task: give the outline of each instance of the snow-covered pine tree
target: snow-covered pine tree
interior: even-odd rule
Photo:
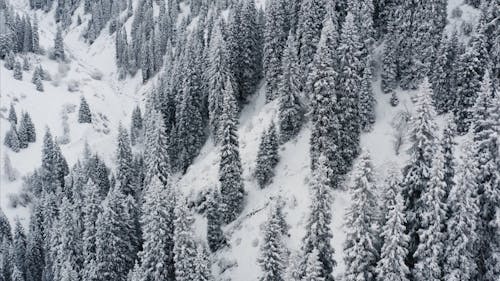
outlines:
[[[455,126],[453,118],[449,118],[448,123],[444,129],[440,142],[440,150],[444,157],[443,175],[446,186],[444,197],[444,201],[446,201],[451,189],[455,184],[455,179],[454,181],[455,173],[455,164],[454,155],[455,147],[456,143],[454,139],[455,135]]]
[[[322,154],[318,161],[316,169],[312,170],[312,179],[310,183],[311,193],[311,202],[310,213],[306,225],[306,234],[303,240],[302,251],[303,257],[309,259],[310,255],[317,255],[319,262],[319,272],[318,276],[322,278],[321,280],[329,281],[333,280],[332,272],[337,262],[333,259],[334,250],[331,243],[333,236],[331,228],[332,217],[331,208],[333,201],[331,191],[330,174],[333,172],[327,163],[328,159]],[[307,260],[302,261],[302,268],[306,268]],[[317,250],[317,254],[313,253]]]
[[[384,216],[384,223],[382,227],[381,236],[384,241],[381,251],[379,260],[375,269],[377,281],[385,281],[389,280],[396,281],[408,281],[410,272],[408,267],[405,263],[405,258],[408,252],[407,247],[409,240],[405,227],[406,221],[404,209],[405,207],[404,199],[401,194],[401,188],[396,184],[386,190],[384,206],[386,208]]]
[[[219,171],[219,178],[221,198],[221,208],[224,218],[224,223],[230,223],[240,214],[243,208],[244,194],[244,189],[242,177],[242,170],[241,161],[239,153],[239,142],[237,133],[235,108],[236,102],[229,80],[226,84],[226,90],[224,94],[224,100],[222,118],[222,129]]]
[[[287,2],[283,0],[273,0],[265,3],[267,3],[265,19],[263,55],[263,65],[265,74],[266,88],[266,99],[268,102],[273,100],[278,95],[278,86],[281,73],[281,60],[284,48],[286,43],[288,31],[288,25],[286,13],[286,8]]]
[[[153,111],[149,117],[148,127],[152,125],[152,128],[148,128],[148,135],[150,135],[147,145],[149,152],[146,161],[146,184],[148,184],[155,176],[159,178],[163,185],[166,186],[171,173],[170,160],[168,149],[170,144],[162,115],[158,111]]]
[[[28,112],[23,112],[22,115],[19,125],[18,134],[21,140],[21,136],[23,137],[22,141],[28,143],[32,143],[36,142],[36,132],[35,127]]]
[[[58,60],[64,61],[66,59],[65,54],[64,47],[64,43],[62,35],[62,30],[60,26],[58,26],[57,29],[56,35],[54,41],[54,52],[53,54],[55,59]]]
[[[360,77],[363,67],[359,57],[361,47],[362,47],[359,36],[359,31],[354,21],[354,14],[348,13],[343,24],[338,47],[339,56],[338,77],[336,90],[338,107],[342,109],[338,114],[339,121],[341,125],[340,140],[338,144],[339,149],[336,156],[342,159],[345,163],[341,172],[342,174],[346,174],[359,152],[359,143],[361,127],[359,108],[360,98],[360,86],[362,82],[362,77]]]
[[[9,155],[6,153],[4,153],[3,169],[4,174],[7,180],[12,182],[16,180],[18,176],[18,172],[16,170],[12,165]],[[0,234],[0,238],[2,237]]]
[[[334,157],[338,149],[338,137],[340,126],[337,114],[337,110],[341,110],[337,106],[336,94],[335,89],[336,85],[337,73],[334,68],[337,66],[335,50],[337,46],[337,38],[333,23],[331,19],[327,19],[324,24],[320,40],[317,49],[314,60],[311,66],[311,71],[307,88],[310,90],[312,130],[310,142],[311,143],[310,152],[312,168],[316,167],[319,158],[322,154],[327,158],[334,175],[339,173],[337,164],[341,164],[340,157]],[[335,184],[334,181],[329,183]]]
[[[59,218],[54,223],[51,232],[50,238],[49,255],[51,256],[53,280],[63,280],[65,275],[70,268],[79,272],[81,268],[82,252],[81,233],[78,232],[72,205],[68,198],[63,197],[59,208]]]
[[[274,170],[279,161],[279,156],[278,151],[279,147],[278,138],[274,122],[272,122],[269,128],[265,131],[261,137],[261,141],[259,147],[257,155],[255,176],[260,187],[263,188],[268,184],[269,184],[274,176]]]
[[[119,183],[119,187],[124,194],[135,194],[135,188],[133,185],[133,177],[132,162],[133,158],[130,143],[129,137],[126,129],[120,124],[118,130],[118,134],[116,154],[116,161],[117,165],[116,178]]]
[[[11,123],[11,127],[6,133],[4,139],[4,145],[8,147],[13,151],[15,152],[19,152],[21,147],[21,146],[15,125],[12,125]]]
[[[11,104],[9,110],[8,118],[7,120],[12,124],[17,125],[18,117],[17,119],[17,114],[16,112],[13,104]]]
[[[346,265],[345,280],[374,280],[375,276],[375,269],[379,255],[379,250],[377,246],[380,242],[377,223],[379,221],[377,199],[375,194],[376,186],[374,168],[368,151],[363,151],[353,172],[352,187],[352,204],[348,210],[346,216],[346,223],[349,227],[344,248],[344,260]]]
[[[320,0],[306,0],[301,2],[299,14],[297,34],[297,39],[299,43],[299,51],[300,77],[302,77],[300,88],[304,88],[306,81],[302,79],[307,78],[310,73],[313,61],[317,52],[318,45],[324,28],[323,26],[327,12],[326,9],[326,1]],[[333,20],[331,17],[327,21]]]
[[[436,58],[436,62],[432,71],[431,82],[432,84],[434,104],[438,113],[446,113],[453,109],[455,102],[457,98],[456,94],[456,85],[457,83],[455,75],[456,71],[454,67],[457,63],[460,45],[457,32],[455,30],[451,36],[446,31],[443,35],[440,46],[435,56]]]
[[[448,198],[448,205],[450,209],[450,216],[447,222],[447,234],[444,257],[444,275],[443,280],[448,281],[458,280],[465,281],[469,281],[474,280],[478,270],[476,260],[478,236],[478,224],[477,219],[479,214],[479,210],[477,194],[478,185],[477,180],[478,173],[477,164],[474,154],[473,144],[469,139],[464,143],[463,150],[463,155],[457,173],[457,183],[453,187]]]
[[[158,176],[154,176],[150,182],[145,197],[145,202],[143,206],[143,213],[141,221],[144,242],[142,250],[139,254],[141,265],[141,271],[143,272],[145,280],[173,280],[174,276],[174,263],[172,250],[174,246],[174,221],[173,212],[175,205],[175,200],[173,191],[171,186],[165,186]]]
[[[209,62],[208,68],[206,74],[208,82],[208,101],[209,123],[212,135],[216,143],[220,141],[218,138],[220,129],[223,106],[224,90],[224,86],[226,81],[230,75],[227,63],[226,43],[223,38],[222,31],[222,19],[220,19],[215,22],[212,32],[210,41],[208,58]]]
[[[141,111],[139,106],[136,106],[133,111],[132,114],[131,126],[130,133],[131,144],[134,145],[141,142],[141,141],[143,134],[143,121]]]
[[[265,224],[263,232],[263,240],[260,249],[260,255],[258,259],[258,262],[262,270],[262,274],[259,279],[261,281],[285,281],[285,272],[287,256],[287,251],[283,240],[284,236],[282,229],[281,223],[283,219],[279,210],[280,206],[279,207],[280,202],[273,202],[271,206],[268,218]]]
[[[306,262],[304,271],[304,275],[301,279],[301,281],[321,281],[330,280],[322,276],[323,266],[320,260],[319,252],[318,249],[314,248],[305,258],[306,258]]]
[[[44,216],[40,200],[36,200],[31,207],[29,225],[29,231],[27,237],[26,269],[26,281],[41,281],[43,277],[43,271],[45,267],[45,249],[46,243],[44,233]]]
[[[84,96],[82,96],[80,100],[80,103],[78,115],[78,122],[81,123],[92,123],[92,115],[88,104]]]
[[[409,249],[407,263],[412,270],[414,264],[413,255],[419,243],[417,234],[421,227],[421,223],[420,219],[423,211],[422,193],[427,189],[430,180],[432,161],[436,151],[437,135],[436,137],[437,127],[435,123],[435,112],[433,107],[431,98],[432,92],[428,80],[424,79],[417,102],[414,117],[412,118],[409,137],[411,144],[410,151],[410,159],[403,171],[403,196],[405,197],[406,205],[407,230],[410,236]]]
[[[126,197],[118,186],[111,189],[102,205],[102,211],[98,216],[96,223],[96,256],[95,275],[92,280],[102,281],[107,280],[125,280],[129,271],[134,266],[135,253],[133,253],[133,247],[126,219],[123,219],[127,216],[125,207]]]
[[[56,164],[57,166],[55,155],[54,142],[52,136],[48,127],[47,126],[43,141],[42,152],[42,162],[40,171],[40,175],[42,184],[42,190],[48,193],[55,193],[56,189],[60,184],[59,182],[58,184]]]
[[[226,239],[223,232],[221,227],[224,221],[223,215],[222,211],[220,207],[220,202],[221,198],[218,190],[212,190],[209,195],[207,195],[206,207],[207,227],[207,240],[209,248],[212,252],[216,252],[218,250],[226,244]]]
[[[279,111],[278,115],[279,123],[279,133],[280,143],[284,143],[290,140],[298,134],[302,126],[304,118],[304,111],[303,106],[299,99],[301,95],[300,90],[300,81],[298,64],[297,47],[295,39],[291,32],[288,37],[286,46],[282,58],[282,74],[279,85]]]
[[[421,226],[417,234],[419,243],[413,257],[415,261],[415,265],[412,271],[412,277],[418,281],[437,281],[442,280],[443,272],[442,273],[443,256],[445,248],[446,236],[446,224],[447,206],[444,201],[448,189],[445,174],[446,170],[445,163],[445,157],[442,150],[437,150],[433,156],[432,167],[430,178],[428,185],[423,191],[421,197],[422,205],[422,212],[419,218]]]
[[[488,71],[483,78],[480,92],[473,108],[473,120],[471,125],[471,129],[474,145],[474,156],[477,162],[478,174],[477,179],[480,214],[478,222],[479,248],[477,260],[479,276],[485,276],[489,266],[488,261],[496,259],[494,251],[500,248],[499,242],[496,236],[498,235],[498,229],[495,224],[498,206],[500,205],[500,191],[499,187],[500,177],[500,156],[499,147],[500,145],[498,132],[500,128],[500,98],[490,79]]]
[[[457,75],[456,96],[457,98],[453,106],[453,111],[457,128],[457,132],[460,134],[464,134],[468,132],[472,119],[472,108],[475,103],[476,99],[481,87],[481,82],[482,76],[481,72],[483,66],[479,65],[480,61],[478,52],[475,48],[469,47],[465,52],[465,53],[460,56],[457,68]]]
[[[23,77],[22,68],[21,62],[17,60],[14,65],[14,79],[18,80],[22,80]]]
[[[22,280],[25,280],[26,276],[26,263],[25,265],[26,257],[26,249],[27,243],[26,234],[23,226],[18,218],[16,218],[13,232],[12,249],[12,265],[19,270],[21,274]]]
[[[196,271],[194,266],[197,254],[197,246],[194,239],[193,226],[194,219],[190,209],[188,209],[188,204],[186,198],[178,198],[175,209],[174,232],[174,245],[173,249],[175,269],[175,281],[188,281],[195,280]]]
[[[15,56],[13,52],[11,51],[9,52],[8,52],[4,59],[5,60],[4,67],[8,70],[12,70],[14,69],[15,61]]]
[[[364,67],[362,79],[360,87],[359,98],[359,104],[360,126],[362,131],[367,132],[371,131],[375,122],[375,103],[376,103],[372,87],[372,68],[370,64],[371,59],[367,58]]]
[[[210,281],[214,280],[214,279],[211,272],[211,267],[210,258],[208,257],[206,249],[202,245],[198,245],[197,250],[197,254],[196,256],[194,265],[195,269],[195,275],[193,280],[206,281]]]
[[[96,226],[96,222],[101,211],[101,203],[103,199],[98,186],[90,179],[84,189],[83,220],[83,224],[84,230],[82,236],[83,262],[83,267],[81,273],[83,279],[91,280],[96,277],[95,272],[97,262],[96,257],[96,237],[97,231]]]

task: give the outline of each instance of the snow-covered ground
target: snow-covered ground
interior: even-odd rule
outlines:
[[[54,136],[61,136],[63,132],[61,114],[64,107],[73,107],[74,111],[69,114],[70,143],[60,147],[70,166],[77,161],[83,151],[84,143],[88,142],[92,150],[102,155],[107,164],[111,165],[114,154],[117,129],[120,122],[129,128],[131,110],[138,104],[143,106],[145,93],[150,89],[152,83],[142,85],[140,75],[118,82],[114,60],[114,36],[110,36],[106,29],[92,46],[88,46],[80,37],[84,25],[78,26],[73,24],[65,37],[66,51],[70,61],[66,64],[59,64],[43,56],[29,56],[33,66],[40,64],[51,73],[53,82],[44,82],[45,92],[37,92],[31,82],[32,70],[24,73],[23,81],[14,80],[11,72],[0,66],[0,135],[2,139],[9,127],[7,117],[9,105],[13,103],[19,116],[23,110],[30,113],[36,128],[37,141],[17,154],[0,145],[1,157],[8,153],[13,165],[21,175],[25,175],[41,164],[41,149],[45,127],[49,127]],[[309,165],[310,124],[306,124],[298,137],[280,148],[280,159],[273,182],[263,190],[259,188],[252,176],[261,134],[277,116],[277,103],[266,104],[263,85],[242,111],[238,130],[245,185],[247,194],[245,208],[241,217],[224,229],[230,240],[231,247],[217,254],[216,260],[237,262],[237,266],[223,273],[223,277],[230,277],[235,281],[257,280],[260,270],[257,262],[261,233],[261,226],[268,214],[267,205],[273,197],[282,196],[286,202],[285,211],[290,228],[289,247],[292,251],[299,249],[310,202],[308,182],[310,174]],[[362,135],[361,145],[371,152],[376,171],[382,180],[389,163],[402,167],[407,158],[404,145],[401,150],[401,155],[396,155],[393,148],[393,130],[391,123],[395,115],[403,110],[411,112],[413,108],[412,98],[417,92],[397,92],[401,102],[396,108],[389,105],[390,96],[380,92],[380,78],[373,85],[377,102],[376,111],[377,121],[372,132]],[[184,176],[179,179],[178,186],[187,195],[196,196],[199,191],[214,188],[217,184],[219,152],[210,139],[202,149],[200,154]],[[351,201],[347,185],[344,190],[334,191],[333,218],[333,241],[338,265],[335,269],[336,274],[343,272],[342,245],[345,238],[344,214]],[[22,184],[21,178],[10,183],[3,174],[3,167],[0,172],[0,205],[11,221],[17,216],[26,222],[28,211],[24,208],[10,208],[8,195],[18,193]],[[53,44],[54,33],[56,29],[52,13],[36,12],[39,22],[41,46],[48,50]],[[85,96],[93,114],[93,124],[79,124],[76,119],[80,96]],[[206,222],[199,216],[195,228],[200,239],[205,236]],[[20,11],[29,11],[26,0],[15,0],[15,8]],[[477,14],[475,10],[466,7],[462,17],[473,20]],[[450,0],[449,11],[460,4],[461,0]],[[68,92],[68,85],[78,83],[78,91]],[[460,23],[455,19],[450,22],[457,27]],[[214,262],[214,274],[220,271]],[[95,79],[98,72],[102,75],[101,79]],[[259,5],[263,5],[264,0],[259,0]],[[75,14],[83,13],[79,8]]]

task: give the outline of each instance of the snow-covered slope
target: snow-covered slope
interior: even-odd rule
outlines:
[[[143,85],[139,76],[118,82],[114,60],[114,37],[104,31],[92,46],[88,46],[80,37],[83,26],[73,24],[65,37],[66,50],[71,62],[60,65],[44,56],[29,56],[33,66],[40,64],[51,73],[53,82],[44,82],[45,92],[37,92],[31,82],[32,72],[24,72],[23,81],[14,80],[11,72],[0,66],[0,137],[4,136],[10,125],[6,118],[9,105],[13,103],[18,114],[23,111],[29,112],[35,124],[38,141],[16,154],[1,145],[1,155],[8,154],[20,175],[25,175],[40,165],[41,149],[45,126],[49,127],[54,136],[61,136],[63,132],[61,114],[63,108],[74,108],[69,115],[70,143],[60,146],[70,165],[74,164],[80,156],[86,140],[94,151],[102,156],[108,165],[112,165],[118,124],[128,127],[132,110],[137,104],[143,106],[145,94],[153,82]],[[264,189],[260,189],[253,178],[254,166],[261,134],[277,116],[277,103],[266,104],[263,85],[242,111],[238,129],[245,184],[247,194],[245,208],[241,216],[225,228],[231,246],[217,254],[215,259],[225,264],[235,261],[237,265],[224,272],[222,277],[230,277],[234,281],[256,280],[260,271],[257,262],[262,224],[267,216],[267,205],[275,196],[283,196],[286,205],[284,210],[291,228],[287,246],[293,251],[299,249],[310,202],[308,182],[310,170],[309,148],[310,126],[306,124],[296,139],[280,147],[280,159],[273,182]],[[393,135],[392,120],[401,110],[411,112],[413,107],[412,98],[416,92],[397,92],[401,102],[396,108],[389,105],[389,96],[381,93],[378,78],[373,85],[377,102],[376,111],[377,121],[372,132],[362,135],[362,146],[370,151],[378,174],[382,179],[389,162],[401,167],[406,159],[404,145],[401,155],[396,155],[393,148]],[[216,146],[209,140],[202,149],[200,154],[184,176],[179,179],[178,187],[186,194],[195,197],[199,191],[215,188],[217,182],[219,154]],[[350,201],[347,183],[345,190],[334,191],[333,218],[333,243],[336,253],[335,259],[338,263],[335,274],[343,272],[342,245],[345,238],[343,218]],[[18,193],[22,184],[21,179],[9,183],[3,174],[0,178],[0,205],[11,220],[17,217],[27,221],[27,209],[9,207],[9,195]],[[40,23],[40,43],[46,50],[53,45],[55,26],[53,15],[36,12]],[[86,97],[96,121],[91,124],[78,124],[77,119],[77,110],[81,95]],[[195,228],[200,239],[205,236],[206,222],[199,216]],[[15,0],[15,8],[20,11],[34,13],[28,9],[27,0]],[[468,18],[474,18],[476,14],[474,10],[464,9]],[[457,0],[451,0],[449,11],[461,3]],[[68,86],[78,84],[77,91],[68,91]],[[214,263],[214,273],[218,274],[220,270],[218,263]],[[459,22],[452,20],[452,25],[459,26]],[[83,13],[77,9],[76,14]]]

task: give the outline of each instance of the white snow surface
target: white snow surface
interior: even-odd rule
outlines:
[[[43,56],[29,55],[33,66],[40,64],[51,73],[53,82],[44,82],[45,92],[37,92],[31,81],[32,71],[24,72],[22,81],[15,80],[10,72],[0,65],[0,136],[2,140],[9,127],[7,119],[9,104],[14,103],[19,118],[21,111],[29,112],[36,127],[37,141],[19,153],[15,153],[4,146],[0,146],[2,161],[5,153],[10,156],[13,165],[22,176],[30,173],[41,164],[41,149],[45,127],[49,127],[54,136],[62,136],[61,112],[63,107],[74,106],[75,110],[69,114],[70,134],[70,143],[60,147],[70,166],[76,163],[82,152],[85,142],[112,167],[119,122],[129,128],[131,110],[138,104],[143,107],[145,94],[150,89],[153,82],[143,85],[140,74],[122,81],[118,81],[114,59],[115,54],[114,39],[105,29],[91,47],[82,40],[81,33],[89,16],[81,16],[84,24],[76,26],[76,15],[84,13],[80,7],[75,13],[75,21],[65,36],[66,53],[70,61],[66,64],[59,64]],[[253,95],[241,113],[238,130],[245,188],[247,194],[243,213],[237,220],[224,228],[231,246],[214,255],[213,273],[217,276],[237,281],[257,280],[261,272],[257,261],[261,241],[262,225],[268,214],[268,203],[277,196],[282,196],[286,202],[285,211],[290,228],[290,236],[286,242],[291,251],[298,250],[305,232],[304,226],[307,218],[310,201],[308,181],[310,176],[309,155],[310,123],[305,124],[298,137],[280,147],[280,159],[273,182],[264,189],[260,189],[253,177],[254,167],[261,134],[277,116],[277,102],[265,104],[265,88],[262,84],[257,93]],[[393,148],[393,132],[391,121],[400,110],[413,111],[412,99],[418,91],[407,92],[397,91],[401,103],[395,108],[389,105],[390,96],[380,92],[380,79],[375,79],[373,87],[377,102],[376,109],[377,120],[372,132],[362,135],[361,145],[370,151],[378,177],[382,181],[389,164],[402,167],[407,159],[404,144],[401,155],[396,155]],[[193,164],[184,176],[180,177],[177,185],[187,196],[194,197],[200,192],[217,186],[219,153],[212,141],[208,140]],[[344,269],[342,250],[345,237],[344,214],[350,203],[349,187],[345,184],[343,190],[334,190],[333,217],[332,228],[333,234],[332,244],[336,250],[335,257],[338,264],[334,272],[335,276],[341,274]],[[0,205],[11,221],[18,216],[26,226],[29,211],[25,208],[11,208],[8,197],[21,191],[22,180],[8,181],[1,168],[0,175]],[[38,15],[40,34],[40,45],[47,50],[52,47],[56,27],[52,13],[34,12],[28,9],[27,0],[12,1],[17,10]],[[84,96],[92,109],[93,124],[80,124],[76,121],[80,96]],[[206,219],[196,215],[197,221],[195,227],[198,237],[204,240],[206,229]],[[464,17],[473,18],[478,14],[469,7],[463,5]],[[221,273],[220,265],[236,261],[237,265]],[[68,85],[75,82],[79,83],[78,92],[68,92]],[[458,0],[450,0],[449,11],[462,3]],[[95,73],[103,74],[100,80],[94,79]],[[437,120],[442,127],[443,117]],[[264,0],[258,0],[259,5],[264,5]]]

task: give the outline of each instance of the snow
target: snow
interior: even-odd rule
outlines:
[[[90,47],[82,40],[81,34],[88,18],[82,17],[84,24],[76,26],[76,18],[65,37],[66,50],[71,62],[62,65],[43,56],[30,56],[31,60],[41,64],[58,83],[44,82],[44,93],[37,92],[31,81],[32,71],[23,73],[23,81],[14,80],[11,72],[0,66],[0,135],[2,139],[9,127],[6,117],[9,104],[14,102],[18,118],[23,110],[29,112],[35,125],[38,141],[17,154],[0,145],[2,164],[4,152],[10,156],[13,166],[24,176],[40,165],[41,149],[45,127],[49,127],[54,136],[62,136],[61,110],[67,106],[75,106],[75,112],[69,113],[70,143],[60,147],[70,166],[77,162],[87,140],[92,150],[100,154],[108,165],[113,165],[117,129],[120,122],[128,128],[132,109],[138,104],[143,106],[145,93],[151,88],[153,81],[143,86],[140,74],[121,82],[117,78],[117,71],[114,61],[114,38],[104,29],[101,36]],[[293,251],[298,250],[305,232],[304,228],[310,202],[308,182],[310,175],[309,142],[311,133],[310,124],[306,124],[298,136],[280,147],[280,159],[273,182],[264,189],[260,189],[253,177],[255,162],[261,134],[277,116],[277,102],[265,104],[265,86],[261,85],[258,92],[250,98],[249,102],[242,110],[238,129],[246,198],[245,207],[241,216],[224,229],[229,238],[230,247],[216,254],[214,262],[214,273],[219,274],[218,261],[235,261],[238,265],[225,271],[220,277],[229,277],[235,281],[257,280],[261,270],[256,262],[259,254],[261,227],[268,214],[268,203],[277,196],[283,197],[286,204],[284,211],[290,227],[290,236],[287,240],[288,247]],[[379,77],[373,87],[377,102],[376,109],[377,120],[371,133],[362,134],[361,145],[370,151],[377,173],[382,181],[388,165],[393,163],[401,168],[407,159],[406,151],[407,145],[403,146],[401,155],[396,155],[393,148],[393,129],[390,122],[400,110],[414,111],[412,99],[418,91],[397,92],[400,102],[397,107],[391,107],[389,103],[390,95],[381,93]],[[208,140],[186,174],[178,180],[178,188],[193,199],[199,192],[217,187],[219,152],[213,142]],[[337,263],[334,274],[339,275],[344,271],[342,251],[345,235],[344,214],[351,202],[347,186],[344,190],[335,190],[332,211],[333,244]],[[3,176],[3,166],[0,172],[0,205],[10,220],[20,217],[26,225],[28,214],[27,208],[10,208],[8,199],[10,195],[19,193],[23,182],[19,179],[11,183]],[[47,50],[52,46],[56,28],[52,12],[48,14],[37,11],[40,31],[40,44]],[[86,98],[93,115],[93,124],[78,124],[77,119],[78,105],[82,94]],[[457,0],[449,0],[449,12],[459,5],[463,11],[462,20],[474,20],[477,16],[477,11]],[[197,214],[195,229],[199,238],[205,237],[206,220]],[[18,11],[27,11],[27,0],[12,1]],[[178,25],[189,13],[189,7],[182,2]],[[79,91],[70,93],[66,88],[74,81],[79,82]],[[103,77],[99,80],[94,79],[95,73],[101,73]],[[458,25],[458,20],[452,19],[449,25]],[[259,6],[264,7],[264,0],[257,0]],[[444,116],[437,121],[443,127]],[[75,13],[75,17],[82,12],[80,7]],[[125,25],[129,30],[131,19]]]

